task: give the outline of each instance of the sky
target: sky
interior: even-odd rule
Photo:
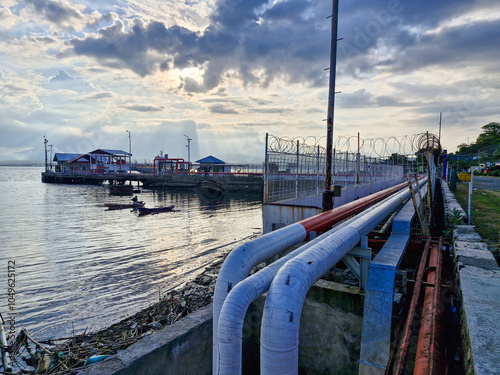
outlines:
[[[0,0],[0,160],[44,160],[44,134],[54,152],[85,153],[99,148],[129,150],[129,138],[134,160],[149,161],[161,153],[194,161],[211,154],[227,162],[263,162],[266,132],[278,137],[308,138],[308,143],[325,145],[330,55],[332,2],[328,0],[33,0]],[[361,139],[398,139],[427,131],[439,134],[439,116],[442,111],[441,144],[450,152],[456,151],[458,144],[475,141],[485,123],[500,121],[500,1],[493,0],[339,0],[337,67],[334,138],[356,136],[359,131]]]

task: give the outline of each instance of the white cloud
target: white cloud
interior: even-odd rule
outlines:
[[[323,137],[326,131],[328,72],[330,33],[328,20],[331,4],[323,1],[199,0],[180,2],[176,0],[110,1],[85,0],[74,3],[67,0],[17,3],[10,0],[1,9],[4,20],[0,35],[0,113],[1,147],[24,151],[41,147],[40,139],[45,130],[57,150],[81,152],[100,147],[128,148],[127,129],[132,131],[134,155],[140,160],[150,159],[161,149],[173,156],[186,156],[183,132],[193,138],[193,159],[213,154],[227,161],[262,159],[265,132],[283,136]],[[443,139],[450,144],[458,144],[468,137],[476,137],[485,123],[498,120],[497,99],[500,87],[497,77],[498,45],[498,3],[488,0],[479,3],[460,0],[453,2],[399,2],[400,8],[389,13],[387,0],[361,2],[340,2],[339,36],[345,39],[339,43],[337,86],[335,136],[350,136],[359,131],[364,138],[411,134],[435,129],[439,112],[443,112]],[[0,148],[0,161],[6,151]]]
[[[0,28],[8,29],[15,25],[18,21],[18,19],[11,11],[8,7],[1,7],[0,10]]]

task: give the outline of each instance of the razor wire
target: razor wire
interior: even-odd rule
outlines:
[[[436,148],[437,137],[431,134],[422,133],[411,136],[405,136],[401,138],[392,137],[385,139],[380,138],[364,140],[358,137],[338,137],[334,143],[332,162],[332,185],[342,185],[345,189],[358,184],[368,184],[398,178],[409,172],[423,173],[426,168],[425,158],[421,153],[425,152],[430,147]],[[270,203],[303,198],[321,194],[325,188],[326,149],[320,143],[324,137],[318,138],[312,137],[302,138],[277,137],[269,134],[267,140],[265,178],[265,202]]]

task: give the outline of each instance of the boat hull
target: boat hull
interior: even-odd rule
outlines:
[[[138,207],[137,210],[139,213],[139,215],[144,215],[160,213],[165,212],[173,211],[174,207],[174,205],[170,205],[172,206],[163,207],[149,208],[142,207]]]

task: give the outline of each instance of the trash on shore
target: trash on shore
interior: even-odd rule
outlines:
[[[93,333],[84,332],[73,337],[40,341],[35,340],[24,328],[16,339],[16,344],[7,348],[9,356],[15,359],[13,364],[14,370],[11,374],[37,374],[52,375],[73,374],[128,347],[145,336],[168,325],[172,324],[189,314],[211,303],[217,275],[223,259],[221,259],[206,268],[204,272],[181,288],[166,293],[159,302],[103,330]],[[0,370],[0,374],[8,373]]]

